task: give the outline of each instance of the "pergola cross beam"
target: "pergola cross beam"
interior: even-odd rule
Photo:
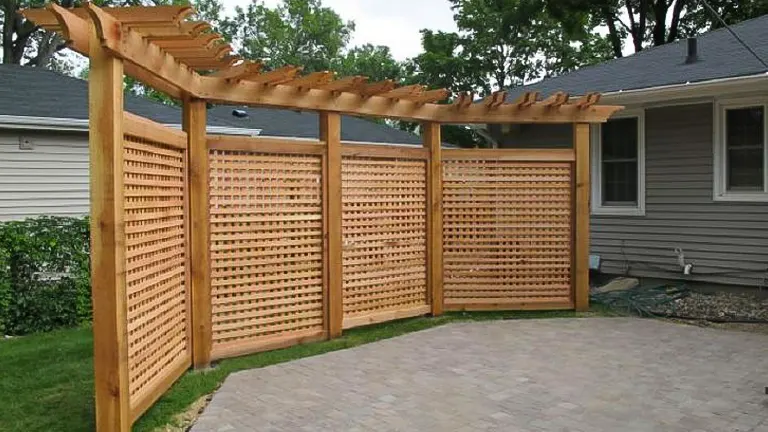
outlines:
[[[124,60],[125,72],[152,87],[181,99],[203,99],[211,102],[343,113],[347,114],[446,123],[590,123],[603,122],[621,107],[596,105],[595,95],[574,104],[568,102],[567,95],[559,94],[544,101],[530,100],[509,104],[503,91],[495,93],[480,104],[473,103],[471,96],[459,96],[457,102],[451,105],[435,104],[449,96],[446,89],[429,90],[418,84],[400,87],[390,80],[367,84],[364,77],[347,77],[334,80],[332,72],[321,72],[300,76],[300,66],[290,66],[263,73],[260,63],[240,61],[227,44],[219,43],[220,35],[204,33],[210,29],[207,23],[186,21],[193,11],[188,6],[101,8],[87,2],[83,8],[66,9],[51,3],[46,9],[29,9],[22,12],[30,19],[45,28],[61,32],[74,50],[89,55],[89,20],[94,22],[101,45],[114,56]],[[201,75],[195,70],[212,70],[211,75]]]

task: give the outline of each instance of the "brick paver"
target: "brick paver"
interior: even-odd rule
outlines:
[[[423,431],[645,431],[737,431],[768,432],[768,398],[763,391],[768,382],[768,336],[700,328],[632,318],[527,320],[453,324],[350,349],[230,375],[191,431]]]

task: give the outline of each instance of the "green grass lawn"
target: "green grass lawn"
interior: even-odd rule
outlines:
[[[90,327],[40,334],[0,341],[0,431],[10,432],[55,431],[89,431],[93,429],[93,415],[92,339]],[[587,313],[578,313],[569,311],[529,312],[452,313],[436,318],[423,317],[392,322],[346,331],[341,338],[220,361],[216,368],[202,373],[190,372],[183,376],[135,425],[135,431],[150,431],[167,424],[199,398],[214,391],[229,374],[236,371],[260,367],[355,346],[453,322],[478,320],[601,316],[610,315],[610,311],[600,308]]]

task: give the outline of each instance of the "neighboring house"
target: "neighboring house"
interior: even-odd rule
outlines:
[[[592,128],[591,254],[601,257],[601,271],[612,274],[689,279],[731,284],[764,285],[768,269],[768,70],[724,28],[702,35],[695,41],[679,41],[509,91],[510,101],[527,91],[539,91],[545,96],[561,90],[577,97],[593,90],[604,94],[600,102],[627,106],[605,125]],[[489,129],[500,147],[572,147],[572,126],[506,125]],[[732,29],[765,61],[768,62],[768,15],[735,25]],[[684,275],[676,250],[683,254],[685,264],[692,264],[689,276]]]
[[[43,69],[0,64],[0,221],[39,215],[85,215],[89,212],[88,93],[87,82]],[[271,109],[218,106],[210,109],[208,115],[208,133],[223,134],[318,138],[318,114]],[[342,116],[342,139],[348,141],[419,145],[421,141],[418,136],[381,124],[355,117]],[[126,95],[124,104],[127,111],[146,117],[163,124],[180,127],[181,111],[178,107],[168,106],[140,97]],[[248,115],[244,119],[233,115],[233,109],[244,110]]]

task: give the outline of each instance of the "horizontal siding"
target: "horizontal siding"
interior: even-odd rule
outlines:
[[[768,203],[715,203],[712,198],[713,178],[713,109],[711,104],[646,109],[646,215],[642,217],[591,216],[591,253],[602,256],[602,272],[648,277],[681,278],[675,248],[682,248],[687,262],[695,265],[690,279],[724,284],[757,285],[763,284],[768,264]],[[499,138],[503,146],[536,147],[544,141],[558,142],[570,137],[570,131],[555,127],[546,133],[547,126],[532,126],[530,142],[525,131],[512,138]]]
[[[80,216],[88,214],[89,208],[89,166],[87,134],[57,133],[44,134],[24,131],[20,134],[31,140],[35,147],[31,150],[19,150],[19,131],[0,131],[0,220],[12,220],[41,215]]]

